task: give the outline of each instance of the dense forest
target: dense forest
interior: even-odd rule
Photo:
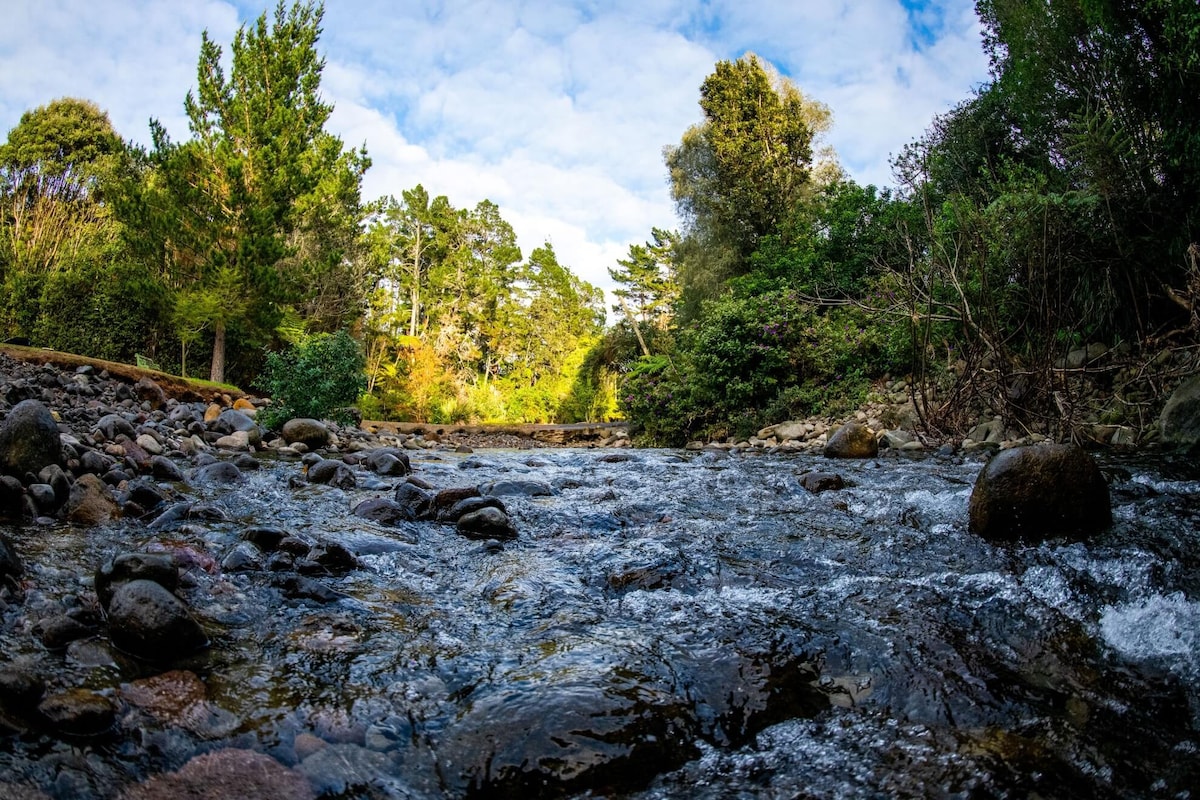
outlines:
[[[1196,348],[1200,316],[1200,6],[1191,0],[1053,0],[1047,3],[983,0],[977,3],[992,79],[906,146],[897,142],[894,189],[858,185],[844,174],[823,138],[831,123],[830,110],[753,55],[718,63],[698,91],[703,118],[663,153],[681,229],[652,231],[613,267],[615,324],[605,330],[604,293],[576,277],[547,242],[525,256],[495,203],[463,208],[419,185],[371,202],[360,196],[370,157],[325,130],[332,108],[321,99],[320,4],[283,5],[237,32],[226,63],[219,45],[203,37],[195,89],[183,98],[190,130],[180,139],[153,122],[149,148],[126,143],[94,102],[68,97],[28,111],[0,147],[0,336],[108,359],[152,361],[168,370],[268,389],[286,387],[288,369],[350,370],[366,416],[437,421],[568,421],[626,416],[647,441],[674,444],[699,436],[746,435],[764,424],[811,414],[842,414],[860,404],[881,377],[905,377],[921,427],[933,433],[959,431],[985,409],[1019,425],[1060,433],[1072,426],[1084,380],[1104,385],[1112,421],[1145,413],[1145,403],[1121,381],[1163,365],[1162,353]],[[1111,356],[1102,367],[1069,359],[1090,345]]]

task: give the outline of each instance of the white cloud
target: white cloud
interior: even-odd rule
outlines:
[[[647,239],[651,228],[676,226],[660,152],[699,118],[698,87],[715,62],[753,50],[776,65],[834,113],[833,143],[853,177],[863,182],[890,183],[888,155],[922,132],[934,114],[948,109],[987,75],[971,0],[931,0],[911,18],[900,0],[618,0],[604,4],[550,0],[447,0],[425,3],[378,0],[327,0],[322,47],[328,61],[321,92],[336,108],[329,126],[351,147],[366,143],[374,164],[363,185],[366,198],[399,193],[419,182],[462,208],[491,198],[515,227],[525,254],[549,238],[561,260],[594,284],[608,285],[607,270],[631,243]],[[22,112],[61,96],[85,96],[107,109],[120,135],[146,143],[149,117],[159,118],[176,139],[187,135],[181,100],[193,82],[202,29],[227,47],[239,22],[256,17],[260,9],[214,0],[172,5],[146,0],[17,0],[0,32],[0,128],[15,126]]]

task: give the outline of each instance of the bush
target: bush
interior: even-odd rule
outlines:
[[[267,353],[265,367],[257,383],[276,401],[261,413],[260,421],[269,428],[273,428],[294,417],[326,418],[345,423],[352,419],[346,408],[357,401],[366,387],[364,356],[357,342],[342,330],[334,334],[319,334],[308,337],[284,351]]]

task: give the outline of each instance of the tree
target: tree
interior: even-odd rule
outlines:
[[[674,262],[679,236],[676,232],[652,228],[652,240],[642,245],[632,244],[626,259],[618,259],[618,268],[608,268],[610,278],[623,287],[613,291],[620,301],[612,310],[623,312],[637,339],[644,355],[650,355],[642,330],[643,326],[662,331],[672,315],[679,293]]]
[[[705,122],[686,131],[679,146],[664,151],[677,208],[684,222],[685,243],[680,249],[686,306],[694,312],[700,299],[712,295],[726,278],[744,272],[761,239],[777,230],[811,186],[813,126],[828,124],[828,108],[808,101],[794,85],[767,69],[752,53],[736,61],[721,61],[702,84],[700,102]]]
[[[232,45],[231,69],[227,79],[222,66],[222,49],[203,34],[196,92],[184,100],[192,138],[176,145],[158,122],[152,122],[151,171],[140,208],[162,265],[182,307],[175,318],[211,326],[213,337],[211,379],[224,380],[228,333],[236,330],[248,345],[267,341],[286,306],[311,301],[313,287],[328,288],[321,278],[341,265],[360,217],[359,190],[362,175],[369,164],[364,150],[345,150],[340,140],[323,130],[332,110],[317,93],[324,62],[317,52],[323,6],[309,2],[286,8],[280,1],[270,25],[264,13],[253,26],[239,28]]]

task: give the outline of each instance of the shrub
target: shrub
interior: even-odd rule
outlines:
[[[257,384],[276,401],[264,411],[260,419],[265,426],[273,428],[294,417],[327,418],[349,423],[351,416],[345,408],[356,402],[366,387],[364,356],[357,342],[343,331],[333,334],[318,334],[306,338],[282,352],[266,353],[266,364]]]

